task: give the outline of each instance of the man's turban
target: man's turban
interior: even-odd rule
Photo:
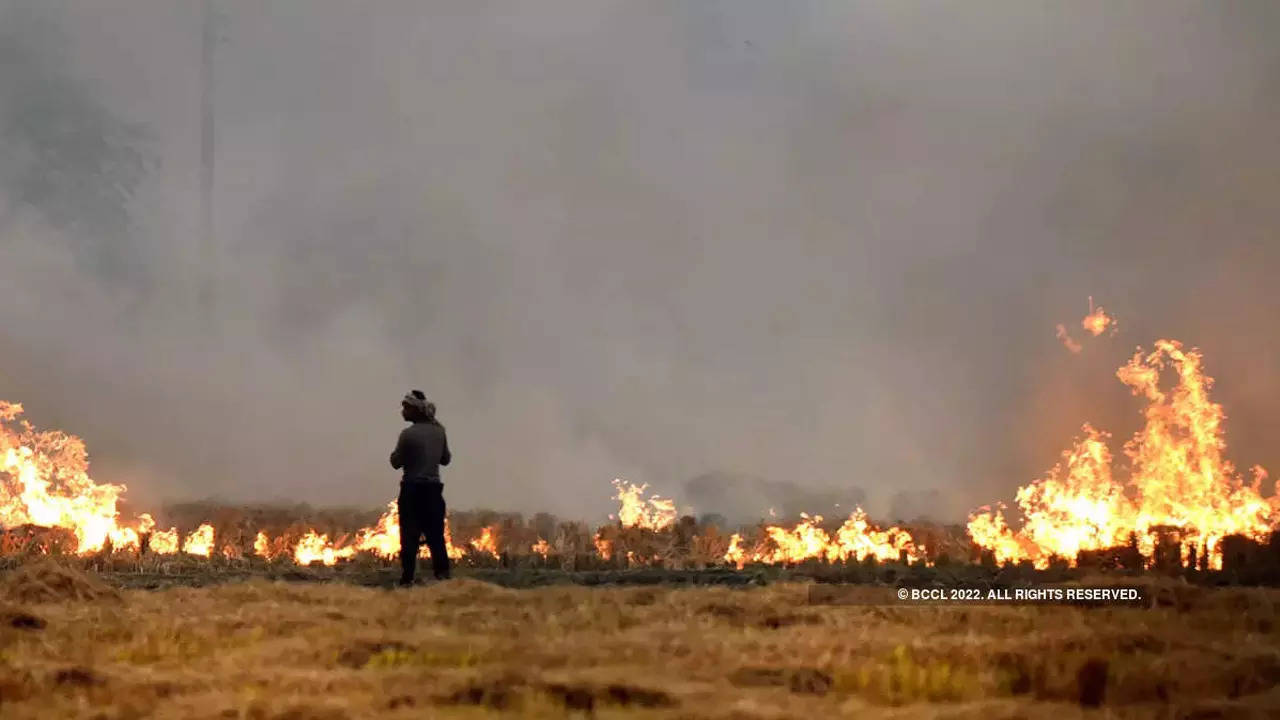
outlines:
[[[427,418],[433,418],[436,410],[434,403],[430,402],[421,391],[411,391],[403,397],[402,404],[418,411]]]

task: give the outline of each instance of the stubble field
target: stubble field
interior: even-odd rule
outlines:
[[[22,565],[0,576],[0,716],[6,718],[249,718],[307,720],[377,717],[583,717],[758,718],[820,717],[1035,718],[1040,717],[1227,718],[1280,716],[1279,590],[1199,587],[1169,580],[1146,580],[1152,601],[1145,608],[849,606],[813,604],[808,584],[784,583],[747,587],[589,587],[558,585],[515,590],[467,577],[402,591],[328,582],[233,581],[199,587],[128,589],[67,562]]]

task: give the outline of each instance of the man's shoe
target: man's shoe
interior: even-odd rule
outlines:
[[[411,580],[402,579],[397,582],[398,587],[404,588],[413,587],[415,581]]]

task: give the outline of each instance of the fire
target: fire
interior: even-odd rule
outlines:
[[[1075,564],[1081,553],[1132,544],[1149,564],[1155,562],[1157,543],[1176,542],[1184,562],[1194,556],[1214,568],[1222,567],[1222,539],[1233,534],[1261,541],[1280,523],[1280,497],[1262,495],[1266,471],[1258,466],[1246,480],[1225,457],[1223,408],[1208,398],[1213,380],[1204,374],[1201,354],[1170,340],[1159,340],[1150,353],[1137,352],[1115,375],[1143,403],[1144,426],[1123,446],[1123,477],[1117,469],[1109,435],[1088,424],[1052,470],[1015,493],[1019,522],[1011,527],[1004,505],[980,508],[969,518],[968,533],[975,545],[990,552],[998,562],[1028,561],[1044,569],[1057,557]],[[183,538],[175,528],[160,530],[149,513],[122,522],[116,507],[125,487],[91,481],[84,443],[63,432],[38,432],[22,418],[22,405],[0,402],[0,528],[28,525],[64,529],[74,535],[78,554],[126,551],[211,557],[217,548],[215,528],[207,522]],[[722,560],[739,568],[749,563],[839,562],[862,559],[923,561],[926,550],[901,528],[876,528],[859,507],[835,529],[820,516],[804,515],[791,527],[778,522],[772,507],[756,538],[732,534]],[[678,515],[674,500],[644,494],[648,486],[613,480],[619,507],[616,524],[599,528],[591,538],[598,555],[607,560],[619,555],[638,563],[662,562],[644,542],[663,549],[689,540],[676,525]],[[253,554],[264,559],[288,558],[301,565],[333,565],[365,553],[387,560],[397,556],[401,540],[398,507],[393,499],[374,525],[335,539],[310,528],[294,542],[290,534],[272,540],[264,530],[255,533]],[[465,549],[499,558],[497,527],[484,527],[477,536],[455,546],[449,521],[445,524],[446,551],[452,559],[462,559]],[[1090,313],[1081,324],[1093,337],[1115,327],[1115,321],[1090,298]],[[551,544],[540,537],[530,550],[547,558]],[[222,555],[239,559],[240,547],[223,541]],[[1060,324],[1059,335],[1075,352],[1080,348]],[[431,557],[423,545],[420,557]]]
[[[144,512],[131,522],[120,522],[116,504],[125,490],[124,485],[98,484],[89,478],[87,453],[81,439],[59,431],[38,432],[21,417],[22,405],[0,401],[0,527],[30,525],[71,530],[76,537],[78,554],[98,552],[109,546],[114,551],[141,551],[143,537],[147,537],[148,552],[158,555],[186,554],[210,558],[215,549],[215,527],[205,522],[183,540],[176,528],[156,531],[154,518]],[[396,501],[392,501],[374,526],[359,531],[353,544],[334,542],[312,530],[303,535],[295,545],[291,557],[301,565],[318,561],[330,566],[365,551],[383,558],[393,558],[399,551],[399,527]],[[265,531],[259,531],[255,538],[253,553],[268,560],[276,554]],[[493,532],[489,527],[471,545],[481,551],[497,555]],[[446,543],[448,556],[457,560],[464,556],[463,550],[453,544],[451,533],[446,520]],[[239,557],[238,549],[227,545],[222,551],[227,557]],[[429,558],[429,552],[424,546],[422,555]]]
[[[154,527],[155,523],[149,514],[143,513],[139,517],[135,527],[122,527],[112,531],[109,535],[111,546],[114,550],[131,551],[138,551],[141,546],[141,536],[151,531]]]
[[[976,545],[992,551],[998,562],[1029,560],[1042,569],[1056,556],[1075,564],[1078,552],[1124,545],[1134,536],[1140,553],[1150,562],[1154,554],[1157,531],[1166,528],[1178,531],[1183,559],[1207,556],[1210,567],[1222,567],[1221,541],[1227,535],[1237,534],[1262,541],[1280,518],[1276,497],[1264,498],[1260,489],[1266,471],[1255,466],[1252,481],[1245,481],[1224,457],[1223,408],[1208,399],[1213,380],[1203,373],[1201,353],[1169,340],[1160,340],[1148,355],[1139,351],[1116,373],[1119,379],[1147,403],[1143,413],[1146,425],[1123,447],[1130,468],[1127,484],[1114,479],[1107,435],[1088,426],[1061,463],[1043,478],[1019,490],[1016,496],[1024,521],[1018,532],[1009,528],[1000,509],[982,511],[970,517],[969,532]],[[1167,370],[1174,376],[1171,388],[1161,388]]]
[[[593,543],[596,548],[598,555],[605,560],[611,559],[613,554],[613,541],[604,537],[601,530],[598,530],[593,537]]]
[[[256,536],[254,544],[254,554],[265,559],[270,559],[272,556],[268,536],[265,531],[259,531]]]
[[[1112,327],[1114,332],[1114,319],[1107,315],[1101,306],[1094,307],[1093,299],[1090,295],[1089,301],[1090,307],[1090,313],[1082,319],[1081,324],[1084,329],[1096,337],[1105,332],[1108,327]]]
[[[162,555],[177,554],[179,547],[179,534],[175,528],[171,528],[166,531],[154,531],[150,537],[148,547],[151,553]]]
[[[37,433],[28,423],[17,421],[23,409],[19,405],[0,403],[0,452],[4,462],[0,483],[0,526],[27,524],[70,529],[76,536],[78,553],[97,552],[110,544],[111,549],[141,551],[145,537],[148,552],[158,555],[184,554],[211,558],[217,546],[215,528],[207,522],[183,538],[175,528],[156,530],[154,518],[144,513],[131,523],[118,523],[116,505],[124,486],[98,485],[88,478],[85,448],[79,438],[58,432]],[[728,558],[735,562],[790,562],[809,557],[836,559],[869,556],[895,559],[904,548],[914,558],[909,536],[894,529],[883,532],[871,528],[858,510],[832,538],[817,526],[821,518],[808,518],[791,530],[774,525],[765,531],[775,547],[755,549],[748,554],[739,536],[734,536]],[[302,566],[318,562],[329,566],[366,552],[387,560],[398,555],[400,530],[397,503],[393,499],[374,526],[360,530],[353,537],[334,540],[312,529],[288,546],[282,537],[273,543],[265,530],[256,533],[252,549],[256,556],[269,560],[282,553]],[[620,528],[664,532],[672,530],[678,515],[674,501],[660,496],[643,497],[648,485],[632,485],[616,479],[613,483],[621,506],[617,517]],[[463,546],[495,557],[499,556],[495,528],[488,527]],[[593,539],[598,553],[606,559],[614,555],[614,540],[599,531]],[[453,542],[452,531],[446,521],[446,550],[452,559],[462,559],[464,550]],[[531,550],[547,558],[551,545],[541,537]],[[240,557],[239,549],[227,543],[220,552],[229,558]],[[425,545],[420,556],[431,557]]]
[[[1114,319],[1106,313],[1103,307],[1094,305],[1093,297],[1089,296],[1089,312],[1081,321],[1080,326],[1093,337],[1098,337],[1110,327],[1114,336],[1116,330],[1116,324]],[[1083,349],[1081,344],[1071,337],[1066,326],[1060,323],[1056,327],[1056,336],[1069,351],[1075,354],[1080,353]]]
[[[24,410],[20,404],[0,402],[0,504],[0,526],[9,527],[26,524],[69,529],[76,535],[78,553],[101,551],[109,540],[122,547],[136,546],[140,538],[142,519],[123,525],[118,522],[117,501],[126,488],[122,485],[96,484],[89,478],[86,448],[80,438],[57,431],[37,432],[26,420],[18,420]]]
[[[183,552],[187,554],[206,557],[210,557],[214,544],[214,529],[212,525],[205,523],[198,527],[196,531],[188,535],[183,545]]]
[[[345,544],[329,540],[327,535],[309,531],[298,541],[294,551],[294,558],[297,563],[307,565],[318,561],[330,567],[341,560],[347,560],[362,552],[369,552],[383,559],[390,559],[398,556],[400,544],[400,530],[397,500],[392,500],[373,527],[359,530],[351,544]],[[457,560],[464,556],[464,550],[453,544],[451,531],[446,519],[445,532],[446,552],[451,559]],[[473,547],[478,543],[492,543],[492,529],[486,528],[480,539],[472,542]],[[423,544],[419,556],[423,558],[430,558],[429,549]],[[260,533],[260,539],[265,545],[266,539],[265,533]],[[497,555],[495,546],[491,553]],[[476,547],[487,552],[488,548]]]
[[[771,564],[794,563],[815,559],[836,562],[874,558],[879,561],[898,561],[904,554],[909,561],[918,562],[923,558],[923,548],[917,548],[909,533],[896,527],[880,530],[871,525],[863,509],[857,508],[832,536],[821,527],[823,519],[821,515],[811,516],[801,513],[801,520],[792,528],[775,525],[764,526],[762,541],[751,551],[742,546],[743,537],[736,533],[731,536],[729,548],[724,557],[725,561],[741,568],[748,562]]]
[[[531,551],[541,556],[545,559],[547,558],[550,552],[550,545],[546,540],[540,537],[537,542],[531,546]]]
[[[318,561],[327,566],[335,565],[341,559],[348,559],[355,555],[357,549],[352,546],[336,547],[329,542],[327,535],[318,534],[313,530],[307,532],[298,542],[295,548],[294,555],[295,562],[305,566]]]
[[[730,537],[730,543],[723,559],[728,563],[734,564],[740,569],[744,567],[748,559],[746,552],[741,546],[742,540],[742,536],[738,533],[733,533]]]
[[[464,551],[453,544],[451,528],[446,518],[444,536],[445,534],[446,554],[453,560],[461,559],[464,555]],[[428,558],[430,557],[429,549],[424,545],[422,551],[421,557]]]
[[[641,497],[648,484],[638,485],[627,483],[620,479],[616,479],[612,482],[617,490],[616,498],[621,503],[618,519],[623,527],[635,527],[658,531],[668,528],[676,522],[677,514],[674,500],[653,496],[646,502]]]
[[[499,554],[494,535],[493,529],[489,527],[483,528],[480,536],[469,543],[478,552],[488,554],[495,558],[499,558]]]
[[[387,503],[387,508],[379,518],[374,527],[360,531],[357,535],[356,546],[360,551],[370,552],[384,559],[395,557],[399,551],[399,536],[398,503],[395,499]]]
[[[882,562],[898,560],[905,555],[910,562],[919,562],[923,557],[924,547],[917,548],[909,533],[896,527],[891,527],[886,530],[879,530],[872,526],[861,508],[856,509],[837,531],[835,540],[839,550],[838,559],[843,560],[849,558],[860,560],[870,557]]]

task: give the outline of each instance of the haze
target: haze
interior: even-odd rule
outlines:
[[[403,392],[421,387],[437,404],[456,456],[445,477],[451,508],[489,507],[598,518],[613,508],[611,480],[620,476],[680,500],[686,481],[711,472],[762,478],[819,494],[866,496],[872,512],[959,518],[1045,472],[1086,420],[1127,438],[1141,408],[1112,374],[1135,349],[1165,335],[1201,347],[1227,413],[1230,454],[1240,465],[1280,465],[1277,454],[1280,168],[1280,9],[1272,2],[717,2],[474,2],[217,0],[215,247],[201,247],[201,3],[0,0],[0,398],[24,403],[33,422],[84,436],[98,481],[124,482],[135,500],[194,498],[379,506],[396,493],[388,461]],[[1118,336],[1085,339],[1078,328],[1090,294],[1120,320]],[[1085,347],[1071,355],[1053,335],[1060,321]],[[213,289],[212,315],[197,301],[204,282]]]

